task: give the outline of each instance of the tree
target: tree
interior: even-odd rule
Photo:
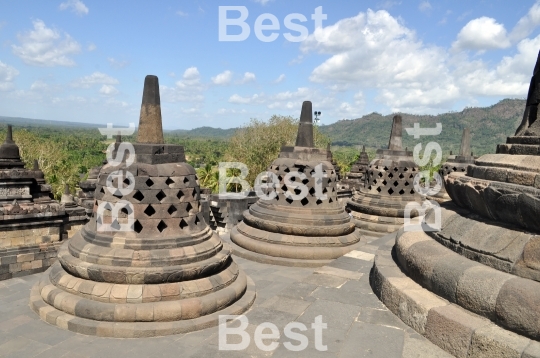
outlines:
[[[281,116],[273,115],[268,121],[264,121],[253,119],[246,125],[238,129],[230,140],[225,156],[226,160],[233,162],[240,162],[246,164],[249,170],[249,173],[246,179],[252,186],[255,179],[259,173],[266,171],[270,164],[278,157],[281,147],[285,145],[294,145],[298,129],[299,120],[289,116]],[[315,146],[321,148],[325,148],[329,142],[329,138],[319,132],[318,128],[314,125],[314,134]]]

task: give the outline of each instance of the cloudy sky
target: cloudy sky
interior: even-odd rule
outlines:
[[[523,0],[511,2],[506,0],[471,1],[441,0],[366,0],[362,1],[320,0],[239,0],[228,2],[224,0],[98,1],[87,0],[33,1],[22,0],[0,2],[0,115],[44,119],[124,125],[138,120],[144,75],[153,74],[159,76],[164,127],[168,129],[188,129],[203,126],[229,128],[244,124],[251,118],[267,119],[273,114],[298,116],[302,100],[312,100],[315,109],[321,111],[323,124],[358,117],[374,111],[385,114],[398,111],[433,114],[475,106],[491,105],[504,98],[524,98],[540,46],[540,1]],[[220,6],[242,6],[242,10],[223,11],[220,22]],[[244,26],[226,24],[241,16],[245,17]],[[327,19],[312,20],[317,7]],[[244,41],[224,41],[226,37],[238,39],[245,37]]]

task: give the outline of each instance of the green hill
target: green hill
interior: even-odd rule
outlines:
[[[412,115],[402,113],[403,121],[403,128],[413,127],[414,122],[420,123],[421,127],[435,127],[436,123],[442,123],[442,132],[439,136],[422,137],[417,140],[403,132],[403,140],[404,146],[410,149],[420,142],[425,144],[429,141],[435,141],[439,143],[446,154],[451,150],[455,153],[459,150],[462,132],[465,127],[469,127],[472,135],[471,147],[476,156],[487,153],[494,153],[497,145],[505,142],[507,137],[514,134],[522,118],[525,106],[525,100],[517,99],[505,99],[492,106],[483,108],[466,108],[460,112],[453,112],[436,115]],[[393,114],[383,116],[377,113],[374,113],[352,120],[342,120],[332,124],[319,127],[321,131],[332,139],[333,145],[342,146],[365,145],[372,148],[386,148],[389,138]]]

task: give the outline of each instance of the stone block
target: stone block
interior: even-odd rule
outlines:
[[[523,352],[529,344],[530,340],[526,338],[505,330],[493,324],[489,324],[489,325],[476,329],[472,337],[468,357],[481,358],[521,358]]]
[[[468,353],[470,348],[472,336],[476,330],[489,324],[488,320],[475,317],[454,305],[449,305],[442,307],[436,307],[430,310],[427,320],[425,335],[429,340],[453,355],[459,358],[463,358],[468,357]]]

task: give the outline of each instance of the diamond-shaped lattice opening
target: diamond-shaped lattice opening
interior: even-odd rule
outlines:
[[[414,178],[415,175],[414,174],[410,174],[409,178],[412,178],[410,179]]]
[[[300,190],[302,189],[296,188],[295,187],[294,192],[296,195],[300,195],[302,191]]]
[[[146,209],[145,208],[144,212],[147,216],[151,216],[155,214],[156,212],[154,208],[153,209],[152,205],[148,205]]]
[[[409,186],[409,182],[407,180],[404,184],[404,186]]]
[[[177,210],[175,206],[173,205],[172,205],[167,209],[169,210],[167,210],[170,215],[173,215],[176,211],[177,213]]]
[[[289,173],[290,171],[290,170],[287,166],[284,170],[285,173]]]
[[[416,168],[412,168],[413,173],[415,170],[416,172]]]
[[[396,167],[393,169],[396,173],[398,170],[398,168]]]
[[[299,173],[303,173],[305,168],[303,167],[299,167],[298,170]]]
[[[378,191],[380,193],[382,189],[379,187],[377,187],[376,191],[377,189],[377,193]]]
[[[332,203],[333,201],[333,199],[331,198],[329,198],[329,203]]]
[[[414,194],[415,192],[414,188],[413,190],[412,188],[410,191],[410,194]]]
[[[169,177],[168,177],[165,182],[166,185],[170,185],[175,183],[174,180],[173,180]]]
[[[409,169],[405,167],[403,170],[405,172],[409,171],[407,170]]]
[[[393,178],[393,174],[391,173],[389,173],[388,176],[389,178]]]
[[[200,220],[198,215],[196,215],[195,220],[195,224],[197,225],[202,221]]]
[[[402,188],[399,192],[400,195],[403,195],[405,192]]]
[[[283,192],[284,192],[288,191],[288,187],[285,185],[284,184],[281,188]]]
[[[372,184],[377,184],[377,180],[375,179],[374,179]]]
[[[278,175],[278,180],[281,181],[282,181],[283,177],[280,175]]]
[[[401,174],[400,172],[399,179],[403,179],[404,177],[402,173]]]
[[[126,185],[130,185],[131,181],[129,178],[125,178],[123,181],[124,184]]]
[[[384,171],[388,171],[388,167],[385,166],[384,169]]]
[[[396,181],[392,184],[396,187],[399,185],[398,181]]]
[[[156,194],[156,198],[160,201],[164,199],[166,196],[166,194],[161,190],[159,190],[161,191]]]
[[[379,172],[378,175],[379,177],[383,177],[383,176],[382,172]]]
[[[139,191],[137,191],[133,196],[134,199],[140,202],[141,201],[144,199],[144,195]]]
[[[160,231],[158,232],[163,232],[167,227],[167,225],[161,220],[158,225],[157,228]]]
[[[128,209],[128,207],[125,207],[121,208],[120,212],[123,214],[127,215],[129,214]]]
[[[136,233],[140,233],[142,231],[143,227],[137,219],[134,224],[134,230]]]
[[[461,168],[462,173],[463,172],[466,172],[466,169],[465,168]]]
[[[101,193],[105,193],[104,189],[102,186],[100,190]]]
[[[453,171],[457,171],[457,168],[455,167],[452,168]]]
[[[368,190],[371,190],[372,188],[371,184],[368,188]]]
[[[188,226],[187,222],[183,219],[182,218],[179,224],[179,226],[182,230],[183,229]]]
[[[387,181],[385,180],[383,180],[382,184],[385,185],[387,184]]]
[[[316,205],[318,205],[322,204],[322,202],[319,198],[318,200],[317,198]]]
[[[189,183],[189,179],[186,175],[186,177],[184,177],[183,182],[185,184]]]
[[[308,204],[309,204],[309,200],[307,198],[303,198],[301,201],[301,204],[304,206]]]
[[[327,193],[327,189],[328,188],[324,187],[322,192],[323,194]]]
[[[148,187],[151,187],[154,183],[150,178],[145,181],[147,182],[145,182]]]
[[[294,203],[293,202],[293,199],[289,197],[287,199],[286,197],[286,202],[290,204]]]
[[[177,194],[177,198],[180,199],[184,196],[184,193],[180,190]]]
[[[198,199],[197,195],[197,191],[196,188],[193,188],[192,192],[192,196],[193,198]]]
[[[309,192],[313,197],[315,194],[315,189],[312,187],[309,191]]]
[[[309,183],[309,179],[305,178],[307,179],[303,179],[302,182],[304,184],[308,184]]]
[[[188,203],[186,207],[186,211],[189,212],[191,212],[192,208],[193,210],[193,205],[192,207],[191,203]]]
[[[388,191],[388,192],[391,196],[394,192],[394,191],[391,187]]]

